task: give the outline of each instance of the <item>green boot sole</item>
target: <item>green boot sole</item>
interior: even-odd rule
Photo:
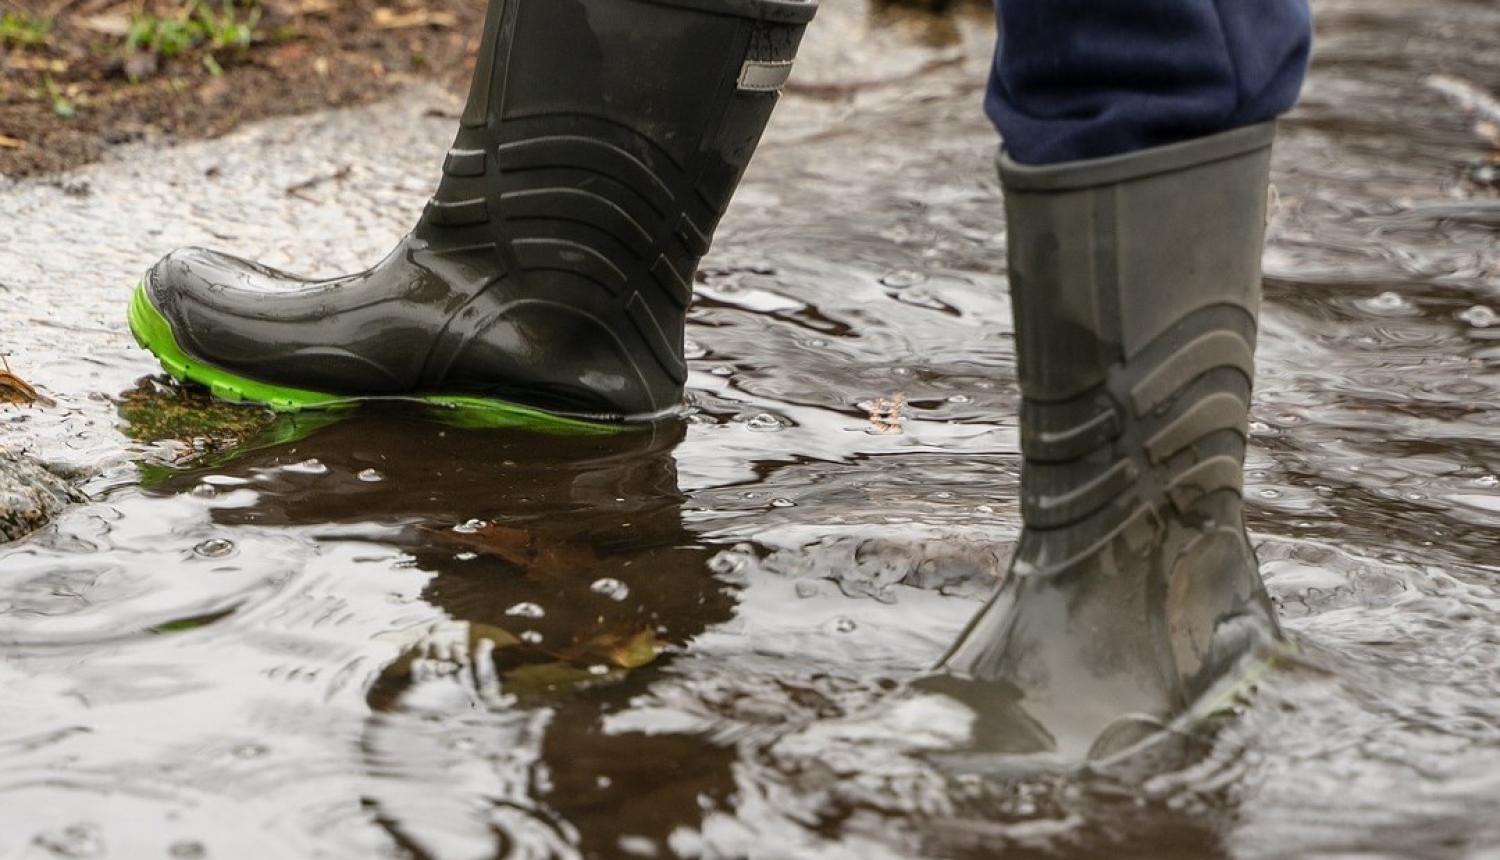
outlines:
[[[446,423],[464,427],[520,428],[555,434],[596,435],[623,432],[631,429],[632,424],[592,422],[557,415],[502,401],[470,396],[441,394],[417,394],[406,396],[350,396],[268,384],[227,372],[191,358],[178,344],[167,321],[150,302],[142,281],[134,290],[128,313],[129,326],[138,344],[152,353],[172,379],[202,385],[221,400],[261,404],[278,413],[352,410],[368,402],[414,402],[422,405]]]

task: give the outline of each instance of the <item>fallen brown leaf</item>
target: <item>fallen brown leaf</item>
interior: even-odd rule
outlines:
[[[373,11],[371,20],[375,27],[381,29],[402,29],[431,26],[450,28],[456,25],[457,19],[453,14],[422,9],[404,13],[399,13],[389,8],[381,7]]]
[[[54,401],[40,394],[29,384],[11,371],[3,356],[0,356],[0,365],[4,366],[0,373],[0,402],[6,403],[31,404],[38,404],[46,406],[54,405]]]
[[[580,572],[599,567],[599,557],[587,546],[537,535],[526,529],[491,523],[486,523],[475,528],[443,528],[428,526],[419,527],[425,532],[473,551],[494,556],[523,569],[527,576],[536,579],[545,579],[560,576],[577,576]]]
[[[68,63],[63,60],[14,55],[8,58],[5,63],[8,68],[26,71],[34,71],[50,73],[63,73],[69,69]]]

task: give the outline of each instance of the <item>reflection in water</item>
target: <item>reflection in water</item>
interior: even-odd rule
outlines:
[[[155,494],[191,493],[206,478],[256,487],[252,503],[215,509],[214,520],[224,526],[290,527],[346,524],[404,552],[412,567],[431,573],[420,599],[442,610],[446,620],[417,640],[373,682],[368,698],[373,714],[365,745],[376,784],[371,807],[400,843],[422,851],[455,839],[450,815],[432,815],[432,795],[451,791],[450,774],[410,749],[437,743],[430,718],[450,715],[469,731],[535,744],[529,758],[509,756],[491,762],[522,783],[514,796],[491,798],[492,808],[472,810],[480,844],[500,833],[512,841],[530,832],[534,850],[573,844],[585,856],[607,856],[621,837],[656,846],[730,799],[732,749],[697,734],[602,733],[601,717],[641,691],[690,637],[730,617],[731,598],[706,565],[711,551],[683,526],[672,451],[686,427],[675,421],[614,434],[562,437],[516,431],[460,429],[394,411],[348,419],[296,442],[250,452],[208,475],[190,470],[155,486]],[[460,746],[496,742],[470,736]]]

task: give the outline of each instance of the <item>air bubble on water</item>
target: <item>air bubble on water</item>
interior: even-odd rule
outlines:
[[[531,644],[540,644],[543,640],[543,636],[540,632],[532,630],[527,630],[519,634],[519,638],[524,642]]]
[[[921,284],[928,280],[927,275],[921,272],[907,269],[899,269],[886,273],[879,278],[880,283],[885,286],[897,289],[901,289]]]
[[[384,474],[373,468],[367,468],[357,473],[357,479],[363,482],[379,482],[384,480]]]
[[[329,470],[328,467],[316,458],[310,458],[301,462],[289,465],[284,467],[284,471],[294,473],[316,475],[327,474]]]
[[[463,523],[453,526],[452,531],[456,533],[465,534],[470,534],[477,533],[488,525],[485,521],[477,519],[471,519]]]
[[[610,670],[610,666],[603,664],[595,664],[588,667],[589,674],[596,676],[601,676],[609,674]]]
[[[477,552],[467,551],[456,553],[454,559],[460,561],[467,561],[472,560],[478,557]]]
[[[684,346],[683,357],[688,360],[695,360],[703,358],[707,355],[707,350],[701,345],[695,341],[690,339],[685,339]]]
[[[840,617],[834,621],[833,626],[834,631],[838,633],[850,633],[857,629],[857,623],[852,619],[845,617]]]
[[[971,396],[964,394],[955,394],[947,397],[947,402],[957,404],[966,404],[972,402],[973,398]]]
[[[60,857],[73,858],[86,858],[100,855],[104,849],[103,840],[96,825],[84,823],[70,825],[58,831],[40,834],[34,840],[35,844]]]
[[[590,586],[591,591],[617,601],[624,601],[629,596],[629,587],[623,582],[617,579],[606,577],[594,581]]]
[[[720,551],[708,560],[707,565],[712,572],[721,575],[726,575],[738,573],[748,566],[753,556],[751,550],[743,545],[739,545],[732,549]]]
[[[709,369],[710,374],[721,377],[728,377],[733,375],[735,371],[733,367],[728,365],[718,365]]]
[[[1370,298],[1355,300],[1356,306],[1369,313],[1384,316],[1395,316],[1408,315],[1416,311],[1415,305],[1403,296],[1393,291],[1387,291]]]
[[[800,580],[794,585],[795,594],[802,599],[809,599],[818,595],[822,590],[819,582],[812,580]]]
[[[1481,476],[1473,480],[1474,484],[1481,487],[1493,487],[1500,486],[1500,477],[1491,474]]]
[[[791,424],[785,419],[770,413],[763,412],[752,416],[744,421],[745,426],[752,431],[763,432],[773,432],[782,430]]]
[[[206,483],[200,483],[190,491],[190,495],[197,498],[208,499],[214,498],[218,496],[218,491],[212,484]]]
[[[230,540],[219,538],[213,538],[201,542],[194,547],[194,553],[204,558],[223,558],[233,553],[236,547]]]
[[[778,497],[771,500],[770,504],[772,507],[783,508],[795,507],[795,502],[789,499]]]
[[[533,602],[522,602],[509,607],[505,612],[506,615],[511,616],[529,618],[541,618],[545,616],[545,610],[540,605]]]
[[[1487,328],[1500,323],[1500,315],[1487,306],[1475,305],[1457,314],[1459,320],[1477,328]]]
[[[235,757],[243,759],[251,759],[258,758],[265,755],[268,751],[266,747],[259,744],[251,743],[246,743],[235,747],[232,752]]]

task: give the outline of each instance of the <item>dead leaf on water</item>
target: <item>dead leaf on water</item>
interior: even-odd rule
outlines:
[[[667,647],[658,639],[654,628],[647,627],[631,633],[616,631],[607,631],[560,652],[558,656],[573,664],[590,664],[602,661],[624,670],[636,669],[654,662]]]
[[[593,668],[582,668],[564,661],[522,665],[502,675],[501,689],[507,694],[516,696],[522,699],[535,699],[580,689],[616,679],[622,676],[623,672],[602,667],[603,671]]]
[[[864,402],[859,405],[868,411],[871,424],[871,432],[881,435],[900,435],[905,421],[904,410],[907,401],[904,392],[898,392],[888,398],[884,397],[871,401]]]
[[[0,403],[6,403],[49,406],[55,405],[55,401],[40,394],[28,383],[12,372],[4,357],[0,355],[0,365],[4,366],[0,373]]]
[[[423,531],[478,553],[494,556],[523,569],[530,578],[544,579],[560,576],[575,577],[600,565],[599,557],[587,546],[538,535],[527,529],[492,523],[485,523],[476,527],[455,528],[421,527]]]

